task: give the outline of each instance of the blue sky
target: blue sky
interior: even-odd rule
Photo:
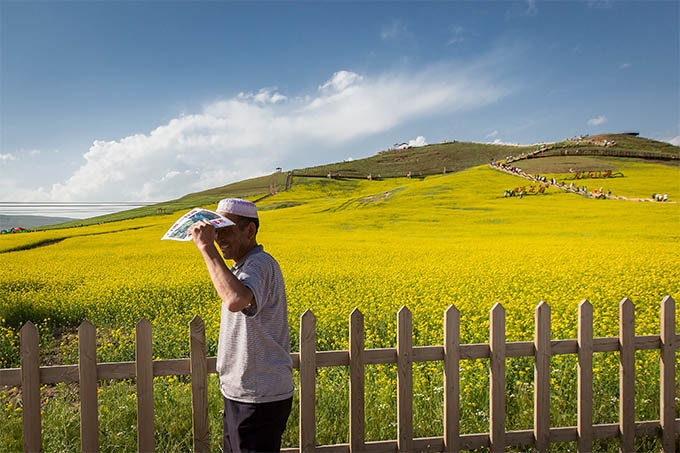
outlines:
[[[449,140],[516,143],[552,141],[583,133],[638,131],[644,136],[679,143],[679,3],[646,1],[352,2],[222,2],[14,1],[0,0],[0,201],[159,201],[273,171],[370,156],[394,143],[423,138],[428,144]]]

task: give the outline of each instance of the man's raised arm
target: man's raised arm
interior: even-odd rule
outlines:
[[[202,255],[214,286],[218,294],[227,307],[232,312],[239,312],[249,305],[255,303],[254,297],[252,291],[243,284],[227,267],[224,261],[215,246],[215,227],[207,221],[203,220],[194,225],[188,232]]]

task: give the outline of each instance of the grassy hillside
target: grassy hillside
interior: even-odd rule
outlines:
[[[507,156],[529,151],[534,147],[523,147],[474,143],[453,142],[399,150],[392,150],[383,152],[371,157],[362,159],[306,168],[294,171],[294,175],[308,175],[325,176],[329,173],[342,176],[352,176],[364,178],[371,174],[374,178],[378,176],[385,178],[398,177],[404,177],[410,172],[414,176],[423,176],[443,173],[445,168],[447,172],[455,172],[486,163],[493,159],[498,160]]]
[[[530,145],[524,147],[463,142],[451,142],[401,150],[386,151],[367,158],[293,170],[294,175],[293,184],[304,183],[304,177],[313,176],[324,177],[330,173],[335,177],[356,178],[363,179],[370,175],[374,179],[404,177],[410,172],[415,177],[456,172],[513,155],[532,151],[536,148]],[[204,191],[188,194],[178,199],[106,215],[44,227],[50,229],[90,225],[107,222],[171,213],[213,203],[222,198],[237,197],[255,200],[269,193],[272,185],[279,191],[284,190],[288,172],[280,172],[269,175],[245,180]],[[589,137],[587,143],[562,142],[554,144],[555,148],[610,149],[596,144],[604,139],[617,141],[617,149],[662,154],[680,155],[680,148],[669,144],[623,134],[607,134]]]
[[[621,149],[632,150],[656,153],[668,154],[680,156],[680,147],[671,144],[666,142],[662,142],[642,137],[623,134],[601,134],[588,137],[591,140],[595,142],[605,139],[609,141],[614,140],[616,141],[616,147]]]

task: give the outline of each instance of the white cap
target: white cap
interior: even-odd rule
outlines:
[[[217,212],[224,212],[245,217],[254,218],[258,218],[257,208],[255,204],[249,201],[237,198],[228,198],[220,201],[217,208]]]

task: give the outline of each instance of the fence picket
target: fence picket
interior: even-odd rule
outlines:
[[[23,417],[23,448],[25,452],[40,452],[42,448],[41,423],[39,354],[39,340],[37,327],[29,321],[20,329],[20,350]]]
[[[550,443],[550,379],[551,333],[550,306],[542,300],[535,310],[535,355],[534,378],[534,427],[535,447],[538,452],[548,452]]]
[[[194,452],[210,452],[208,408],[207,367],[205,330],[205,325],[203,320],[199,316],[195,316],[190,323],[190,360],[192,403],[193,429],[193,448]]]
[[[661,353],[660,386],[661,390],[660,405],[660,413],[662,433],[662,448],[664,452],[675,452],[675,377],[676,355],[673,341],[675,334],[675,302],[670,296],[666,296],[663,300],[661,306]]]
[[[98,415],[97,380],[96,339],[96,329],[89,321],[85,320],[80,325],[78,331],[79,359],[80,414],[81,422],[81,451],[86,452],[95,452],[99,450],[98,437]]]
[[[349,351],[349,367],[350,379],[349,388],[350,398],[349,402],[350,422],[350,453],[360,452],[365,450],[365,379],[364,356],[364,316],[356,307],[350,315],[349,326],[350,330],[349,337],[350,350]]]
[[[577,427],[578,433],[578,452],[592,452],[593,430],[593,354],[593,310],[592,306],[588,300],[584,300],[579,304],[578,321],[578,413],[578,423]]]
[[[154,452],[154,410],[153,387],[153,365],[152,342],[152,327],[149,321],[143,318],[137,323],[135,336],[136,346],[136,370],[137,404],[138,452]]]
[[[621,302],[619,307],[620,319],[620,392],[620,404],[619,419],[621,438],[620,451],[627,453],[634,452],[635,428],[635,404],[634,400],[635,392],[635,357],[634,340],[635,328],[634,305],[628,298],[624,298]]]
[[[505,351],[505,311],[500,303],[496,303],[492,308],[490,312],[490,407],[489,415],[490,419],[490,447],[492,452],[505,452],[505,360],[506,356]]]
[[[397,326],[397,412],[398,452],[412,452],[413,448],[413,389],[412,366],[412,315],[410,311],[406,306],[402,306],[398,313]]]
[[[300,391],[300,401],[299,405],[300,413],[299,419],[300,439],[300,453],[310,452],[314,451],[316,442],[315,421],[315,395],[316,385],[315,381],[316,367],[315,346],[316,348],[316,318],[312,311],[308,309],[302,315],[300,319],[300,367],[299,371]]]
[[[444,335],[444,442],[444,452],[457,452],[461,450],[459,429],[460,403],[459,397],[460,379],[459,373],[460,351],[460,314],[455,306],[450,305],[445,312]]]

